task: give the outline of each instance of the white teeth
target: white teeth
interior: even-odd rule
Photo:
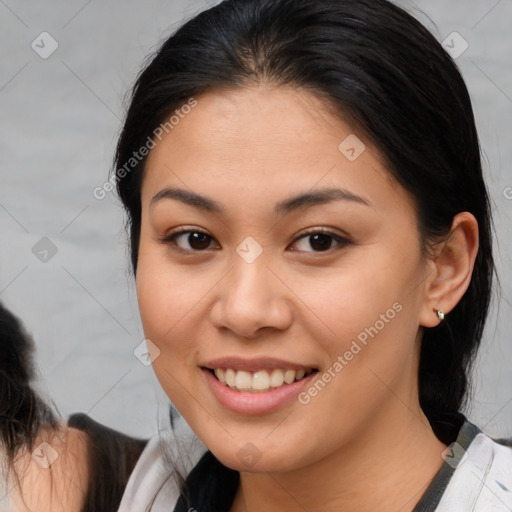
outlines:
[[[252,388],[259,390],[267,390],[270,386],[270,378],[268,372],[265,370],[260,370],[262,371],[255,372],[252,377]]]
[[[234,370],[232,369],[227,369],[225,372],[225,383],[230,387],[235,387],[235,380],[236,374]]]
[[[287,384],[291,384],[295,380],[296,372],[295,370],[287,370],[284,375],[284,380]]]
[[[218,368],[213,371],[220,382],[225,383],[226,381],[224,369],[220,368]]]
[[[235,383],[235,387],[240,390],[247,390],[251,389],[252,385],[252,376],[250,372],[244,371],[237,371],[236,374]]]
[[[270,386],[273,387],[278,387],[282,385],[283,385],[284,379],[284,374],[283,370],[279,369],[274,369],[271,374],[270,377]]]
[[[260,370],[253,373],[247,371],[230,369],[216,368],[214,374],[220,382],[227,385],[228,387],[242,391],[250,391],[259,392],[282,386],[284,384],[289,384],[301,379],[311,372],[303,369],[297,370],[285,370],[281,369],[265,370]]]

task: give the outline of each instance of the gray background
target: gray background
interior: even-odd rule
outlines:
[[[98,421],[133,435],[150,436],[165,419],[166,399],[149,367],[144,366],[132,353],[144,338],[140,323],[134,286],[128,272],[128,256],[122,209],[112,193],[100,202],[91,192],[106,181],[123,113],[123,96],[130,87],[147,54],[186,19],[214,2],[152,0],[144,2],[113,0],[109,2],[73,0],[31,2],[10,0],[0,2],[0,176],[0,299],[21,318],[36,341],[41,390],[54,400],[62,415],[84,411]],[[469,418],[493,435],[512,435],[511,267],[512,241],[510,226],[512,211],[512,155],[512,1],[489,0],[399,2],[423,22],[441,42],[456,30],[470,46],[456,60],[470,89],[482,144],[488,185],[493,202],[497,233],[496,255],[502,284],[502,300],[494,304],[474,377],[475,391]],[[40,33],[47,32],[59,43],[56,51],[44,60],[31,46],[41,41]],[[40,52],[51,48],[47,38]],[[462,44],[460,38],[454,42],[456,49]]]

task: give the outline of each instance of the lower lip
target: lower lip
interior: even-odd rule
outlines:
[[[210,389],[221,404],[228,409],[234,412],[244,414],[264,414],[273,412],[292,402],[309,383],[317,372],[314,372],[300,380],[289,384],[285,384],[277,388],[272,388],[268,391],[262,392],[247,392],[234,390],[222,383],[207,369],[201,368]]]

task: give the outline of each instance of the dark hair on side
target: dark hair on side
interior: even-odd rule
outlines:
[[[10,482],[11,478],[16,485],[21,488],[20,476],[15,468],[15,463],[18,457],[24,450],[31,452],[34,448],[38,437],[42,431],[56,431],[58,427],[58,417],[52,408],[39,394],[33,387],[33,382],[35,378],[35,367],[33,361],[34,343],[18,318],[0,303],[0,447],[5,458],[1,463],[0,474],[4,480],[0,485]]]
[[[38,435],[44,429],[56,430],[58,426],[57,416],[50,406],[41,398],[31,385],[34,378],[34,370],[33,359],[34,343],[23,327],[19,319],[0,303],[0,442],[5,452],[8,467],[12,466],[17,455],[22,448],[32,449]]]
[[[58,431],[60,424],[59,415],[36,391],[33,386],[35,371],[33,356],[35,347],[32,339],[27,333],[19,319],[0,303],[0,446],[7,459],[3,461],[6,480],[12,475],[16,484],[20,485],[20,476],[15,469],[15,462],[19,454],[24,450],[30,452],[35,448],[35,444],[42,432],[50,433]],[[147,441],[128,436],[97,423],[85,414],[78,413],[71,416],[68,421],[68,427],[79,429],[87,435],[88,478],[82,512],[114,512],[118,510],[122,496],[130,475]]]
[[[241,88],[262,83],[305,90],[331,106],[379,150],[387,162],[389,173],[414,197],[424,248],[446,235],[456,214],[463,211],[472,212],[479,224],[479,249],[469,289],[441,325],[432,329],[424,329],[419,370],[419,402],[438,437],[446,441],[453,432],[453,419],[467,403],[468,377],[482,335],[490,301],[494,269],[491,234],[492,222],[488,195],[482,174],[479,143],[469,94],[457,66],[430,32],[406,11],[384,0],[226,0],[218,5],[200,13],[167,39],[138,77],[133,89],[124,125],[118,141],[114,162],[117,191],[127,213],[132,269],[136,275],[141,219],[141,186],[146,158],[142,158],[128,173],[117,174],[160,124],[189,99],[207,91]]]

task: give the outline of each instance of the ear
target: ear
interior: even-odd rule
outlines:
[[[470,283],[475,260],[478,250],[478,224],[474,216],[468,212],[461,212],[454,217],[450,232],[444,240],[432,248],[433,254],[430,258],[429,264],[431,272],[425,283],[425,300],[419,317],[420,325],[427,327],[434,327],[440,323],[437,313],[438,309],[446,315],[455,307],[466,291]]]

